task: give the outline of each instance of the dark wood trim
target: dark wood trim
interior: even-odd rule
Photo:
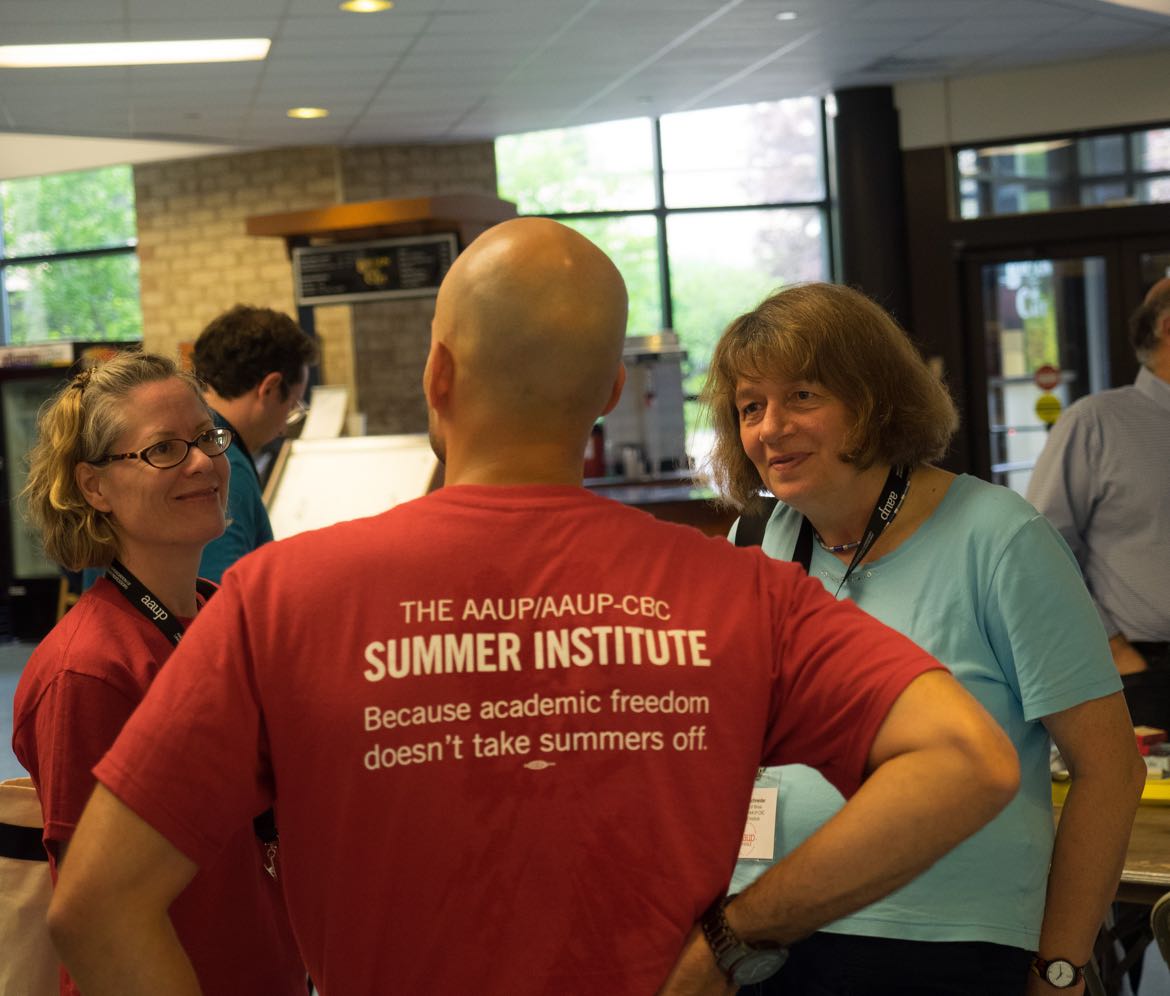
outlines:
[[[1164,241],[1170,238],[1170,204],[1147,204],[1123,207],[1087,208],[1019,215],[1006,215],[987,218],[948,221],[945,235],[953,252],[1021,246],[1036,247],[1038,257],[1043,256],[1049,244],[1115,238],[1134,238],[1144,236],[1162,236]]]
[[[834,125],[834,137],[840,234],[841,282],[865,291],[904,324],[910,316],[905,199],[898,119],[892,88],[883,86],[843,89],[835,94],[837,109]]]
[[[961,318],[959,273],[957,261],[949,250],[947,232],[950,202],[950,162],[947,150],[937,147],[906,151],[902,156],[906,204],[907,252],[910,296],[910,313],[906,324],[911,336],[927,357],[941,359],[945,379],[959,409],[961,421],[960,428],[942,465],[955,473],[970,472],[972,464],[968,408],[974,383],[966,350]]]
[[[405,234],[402,226],[444,231],[470,223],[488,225],[516,217],[515,204],[487,195],[461,194],[401,199],[389,199],[333,205],[316,209],[248,217],[245,222],[246,233],[251,236],[274,236],[288,238],[299,236],[359,238],[371,233]]]

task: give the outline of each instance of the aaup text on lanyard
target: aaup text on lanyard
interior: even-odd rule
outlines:
[[[876,542],[898,512],[908,490],[911,468],[907,466],[896,466],[891,468],[860,541],[835,594],[838,595],[853,572]],[[800,564],[807,574],[810,570],[814,529],[808,518],[804,517],[791,560]]]
[[[115,559],[106,570],[106,576],[138,611],[153,623],[174,645],[178,646],[183,634],[183,628],[178,619],[124,564]],[[196,584],[196,591],[206,600],[215,592],[215,586],[203,579],[197,579]]]
[[[155,625],[174,645],[178,646],[183,634],[183,628],[178,619],[125,565],[115,559],[106,570],[106,576],[138,611]],[[272,877],[276,877],[276,854],[278,835],[272,809],[253,819],[254,830],[265,849],[264,868]],[[205,579],[196,579],[196,591],[206,601],[216,590],[216,586]]]

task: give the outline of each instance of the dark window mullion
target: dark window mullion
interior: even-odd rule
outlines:
[[[831,152],[829,144],[829,125],[826,101],[822,98],[818,103],[821,144],[821,165],[823,200],[816,205],[821,213],[824,238],[825,269],[829,282],[837,281],[837,272],[834,231],[834,212],[832,179],[830,175],[830,164]]]
[[[664,172],[662,156],[661,119],[657,116],[653,120],[653,163],[655,179],[656,205],[655,213],[658,248],[659,282],[660,287],[662,328],[673,329],[673,308],[667,234]]]
[[[7,289],[6,272],[2,264],[0,264],[0,345],[8,345],[11,340],[10,326],[10,310]],[[0,197],[0,261],[5,256],[4,222],[4,200]]]
[[[124,254],[132,254],[136,251],[137,239],[122,245],[22,256],[11,257],[0,260],[0,265],[11,266],[33,265],[43,263],[63,262],[78,259],[92,258]]]

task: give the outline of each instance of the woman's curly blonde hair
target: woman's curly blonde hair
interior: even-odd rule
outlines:
[[[165,356],[139,351],[123,352],[77,375],[42,406],[38,416],[38,439],[29,454],[28,480],[20,495],[25,516],[39,533],[46,556],[70,570],[107,566],[118,553],[117,536],[109,516],[88,504],[76,480],[77,465],[101,459],[130,424],[132,415],[125,403],[128,394],[140,385],[176,378],[188,384],[202,403],[198,381]]]

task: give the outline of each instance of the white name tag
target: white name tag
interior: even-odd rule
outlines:
[[[775,829],[778,797],[778,788],[757,786],[753,790],[739,856],[740,859],[753,859],[772,860],[774,856]]]

